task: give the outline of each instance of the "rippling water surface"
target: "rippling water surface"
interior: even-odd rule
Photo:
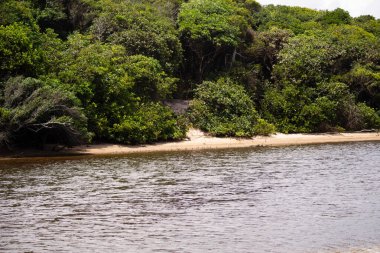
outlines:
[[[293,253],[350,251],[355,248],[368,249],[380,246],[380,143],[357,143],[351,144],[293,147],[151,154],[119,157],[53,160],[34,160],[27,162],[0,162],[0,252],[286,252]]]

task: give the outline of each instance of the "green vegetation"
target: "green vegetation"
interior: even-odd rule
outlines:
[[[161,141],[174,140],[184,138],[187,128],[185,124],[184,126],[183,120],[176,118],[172,111],[168,108],[158,103],[150,103],[148,104],[142,104],[136,112],[123,118],[119,124],[115,124],[112,129],[111,135],[113,139],[119,142],[132,144],[141,143],[149,143],[157,141]]]
[[[318,11],[305,8],[272,5],[262,6],[254,0],[147,0],[139,1],[105,0],[3,0],[0,4],[0,147],[27,146],[41,147],[48,143],[74,145],[85,142],[102,141],[133,144],[183,139],[190,124],[217,136],[249,137],[253,135],[270,135],[275,131],[288,132],[305,132],[345,131],[380,128],[380,20],[368,15],[352,18],[346,10]],[[186,115],[176,115],[171,108],[164,106],[165,101],[171,98],[192,100]]]
[[[1,145],[11,145],[15,143],[38,146],[50,142],[72,145],[78,144],[90,137],[86,129],[86,118],[83,113],[78,107],[79,103],[78,99],[71,93],[57,87],[53,87],[49,84],[33,78],[14,77],[7,80],[4,89],[4,99],[3,106],[0,110],[0,125],[3,129],[0,138]]]
[[[195,90],[195,97],[190,108],[191,119],[197,127],[214,135],[219,136],[230,136],[245,137],[253,135],[253,127],[256,123],[258,117],[252,101],[245,91],[243,87],[232,82],[228,79],[219,79],[217,82],[205,81]]]

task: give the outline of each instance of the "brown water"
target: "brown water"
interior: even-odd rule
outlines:
[[[293,253],[350,251],[355,248],[364,249],[379,249],[380,241],[380,143],[359,143],[353,144],[306,146],[298,147],[251,149],[136,155],[124,157],[48,160],[34,160],[27,162],[0,162],[0,252],[288,252]]]

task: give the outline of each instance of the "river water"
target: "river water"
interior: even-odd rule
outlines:
[[[275,253],[336,252],[380,252],[380,142],[330,145],[315,145],[298,147],[264,148],[132,155],[121,157],[100,157],[48,159],[23,161],[0,162],[0,252],[271,252]]]

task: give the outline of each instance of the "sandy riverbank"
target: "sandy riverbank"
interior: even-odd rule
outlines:
[[[267,137],[259,136],[248,139],[228,138],[223,138],[211,137],[196,129],[191,129],[187,136],[187,140],[176,142],[172,142],[144,145],[133,146],[127,145],[105,144],[87,145],[79,146],[58,151],[36,151],[24,150],[12,153],[4,154],[0,154],[0,160],[4,159],[22,157],[33,157],[79,155],[111,155],[154,152],[187,151],[196,150],[216,149],[237,148],[260,147],[282,146],[316,144],[352,142],[371,141],[380,141],[380,133],[373,132],[361,133],[305,134],[277,134]]]
[[[368,141],[380,141],[380,134],[375,132],[365,133],[348,133],[326,134],[276,134],[269,137],[260,136],[249,139],[221,138],[207,136],[202,132],[195,129],[191,129],[188,134],[188,139],[183,141],[177,142],[162,143],[150,145],[137,146],[115,145],[111,144],[83,146],[76,147],[68,150],[68,151],[80,154],[96,155],[117,154],[140,153],[149,152],[172,151],[182,151],[195,150],[214,149],[237,148],[254,147],[299,145],[312,144],[334,143]]]

